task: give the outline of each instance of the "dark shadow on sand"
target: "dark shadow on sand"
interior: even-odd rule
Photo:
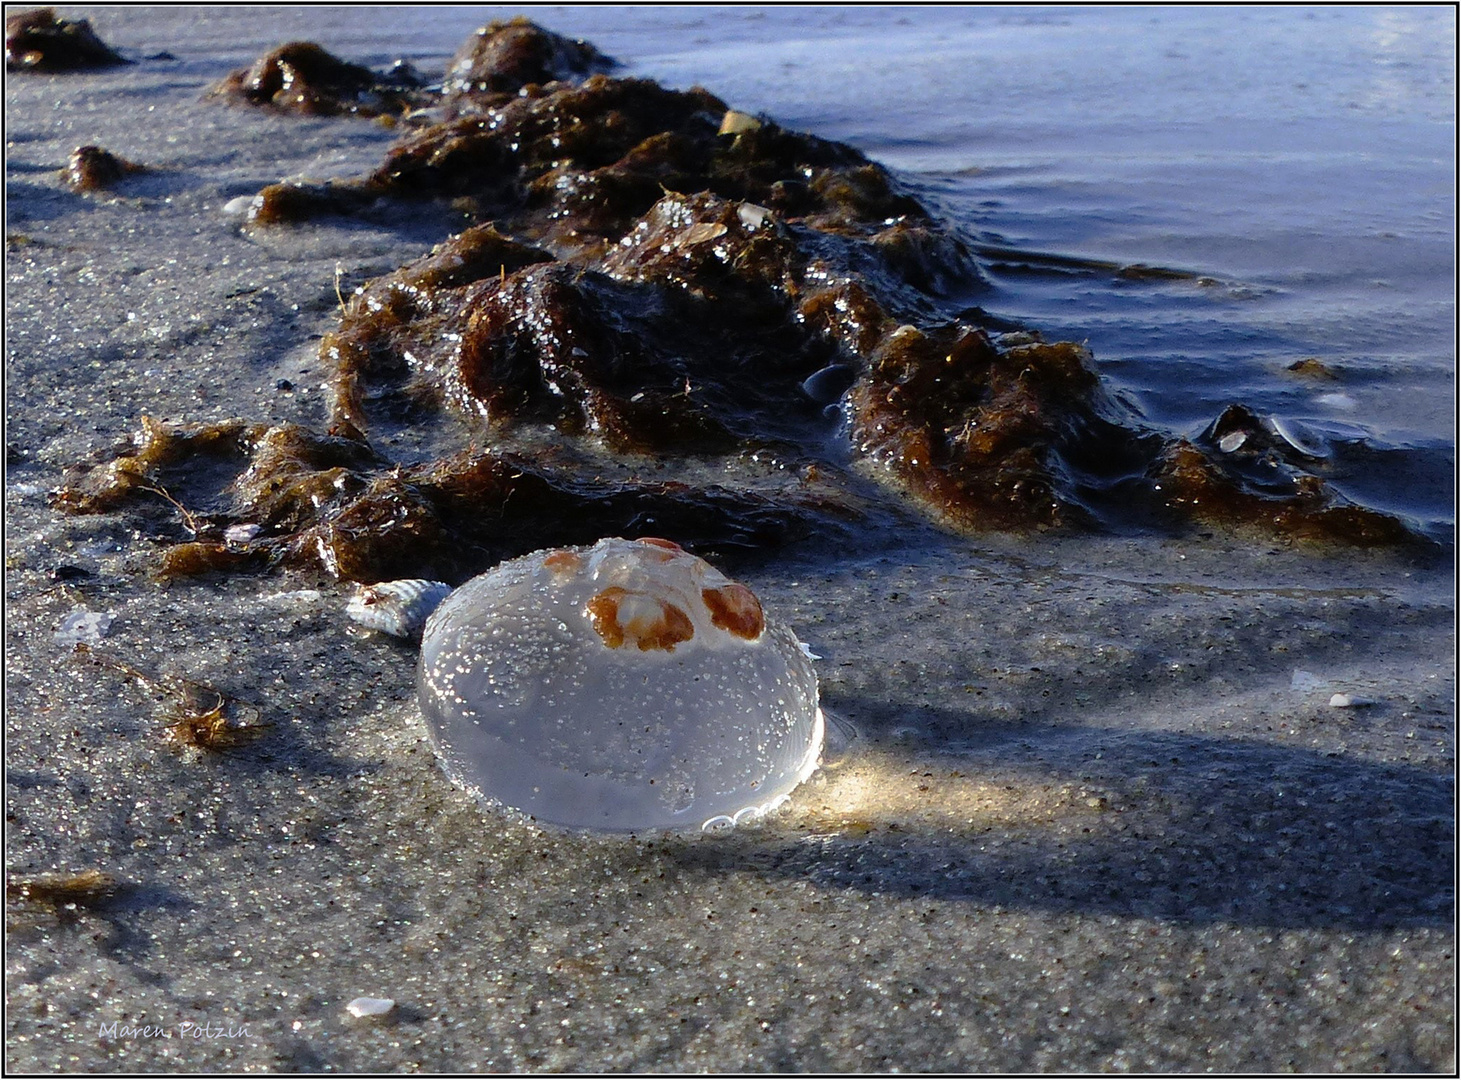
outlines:
[[[1289,928],[1387,929],[1410,926],[1448,927],[1453,921],[1454,782],[1450,775],[1407,765],[1383,764],[1243,739],[1076,727],[1009,730],[972,753],[917,761],[923,771],[956,770],[975,778],[985,769],[1020,792],[1069,785],[1098,794],[1058,810],[1046,820],[1012,824],[1007,817],[935,833],[873,825],[865,835],[836,830],[789,839],[758,829],[676,849],[686,871],[713,874],[747,870],[812,881],[825,888],[975,902],[981,906],[1150,919],[1183,924],[1231,923]],[[1048,738],[1062,744],[1053,755],[1038,752]]]

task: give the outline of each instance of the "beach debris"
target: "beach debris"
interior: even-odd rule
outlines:
[[[78,466],[52,495],[53,505],[78,513],[106,512],[159,493],[155,474],[207,461],[209,479],[227,478],[219,461],[236,466],[234,478],[209,498],[229,501],[230,512],[209,518],[209,525],[262,523],[269,532],[242,549],[219,541],[187,541],[164,549],[156,572],[163,579],[284,564],[324,570],[337,579],[370,582],[424,574],[466,576],[498,558],[553,543],[580,542],[613,532],[651,527],[702,542],[738,548],[775,546],[813,533],[832,537],[859,511],[815,490],[779,498],[712,485],[582,476],[514,454],[469,450],[417,465],[394,467],[360,435],[318,435],[296,425],[251,424],[238,419],[215,424],[170,425],[144,416],[142,427],[115,459],[93,467]],[[163,501],[175,510],[181,505],[169,496]]]
[[[432,743],[447,774],[464,789],[547,824],[610,831],[719,827],[752,819],[779,806],[816,767],[823,745],[824,727],[813,668],[792,630],[765,613],[753,592],[669,540],[606,538],[591,546],[544,550],[505,563],[454,591],[428,620],[423,636],[418,695]]]
[[[83,609],[77,609],[63,618],[52,639],[55,644],[67,647],[95,644],[107,635],[115,617],[111,612],[94,612]]]
[[[753,115],[738,111],[730,108],[724,114],[717,130],[717,135],[738,135],[745,132],[755,131],[763,127],[763,122]]]
[[[77,148],[71,155],[61,175],[65,182],[75,190],[85,192],[99,191],[112,186],[124,177],[148,171],[147,167],[124,159],[98,146],[86,145]]]
[[[401,579],[359,586],[347,606],[347,615],[356,622],[368,628],[399,637],[410,637],[422,628],[427,618],[451,591],[451,586],[442,582],[419,579]]]
[[[591,44],[580,40],[572,40],[551,32],[520,16],[507,21],[494,21],[476,30],[459,49],[448,64],[443,90],[447,100],[470,96],[488,96],[516,94],[526,86],[581,79],[595,72],[608,72],[616,63]]]
[[[1377,702],[1373,699],[1345,692],[1332,694],[1328,706],[1336,708],[1362,708],[1374,706]]]
[[[242,523],[229,526],[223,532],[225,544],[237,546],[246,545],[257,537],[262,530],[261,526],[256,523]]]
[[[112,898],[119,889],[118,881],[111,875],[95,869],[74,873],[48,873],[29,878],[11,878],[6,882],[6,897],[54,912],[99,906]]]
[[[977,255],[1011,253],[977,245],[934,217],[897,178],[853,148],[741,114],[708,92],[595,73],[599,62],[521,21],[483,29],[458,54],[459,83],[437,96],[440,121],[409,131],[368,175],[319,183],[273,183],[248,200],[246,228],[263,228],[438,199],[477,222],[423,256],[354,290],[319,347],[329,410],[326,437],[290,425],[164,425],[146,418],[136,446],[66,482],[56,500],[77,513],[112,509],[147,492],[173,503],[197,543],[200,528],[255,522],[267,530],[242,553],[227,543],[165,555],[164,576],[311,562],[354,582],[465,575],[501,556],[623,532],[656,531],[748,547],[835,535],[834,522],[861,518],[863,477],[881,483],[891,515],[908,507],[961,531],[1219,526],[1306,541],[1380,545],[1423,541],[1401,518],[1351,502],[1328,478],[1344,475],[1319,428],[1234,405],[1193,438],[1156,431],[1109,389],[1085,346],[1041,339],[966,303],[987,281]],[[161,467],[183,474],[192,458],[230,454],[241,460],[224,519],[191,512],[162,485]],[[369,438],[402,418],[479,448],[425,461],[390,461],[389,442]],[[768,450],[817,466],[820,485],[769,487],[744,466]],[[605,464],[652,456],[664,482],[607,481]],[[559,57],[515,89],[494,90],[493,78],[528,55]],[[705,458],[720,458],[739,490],[691,485]],[[317,51],[299,46],[276,63],[325,64]],[[178,485],[189,507],[209,505]]]
[[[70,20],[58,18],[53,8],[41,8],[6,16],[6,67],[8,71],[57,72],[103,67],[131,63],[104,43],[95,33],[86,19]]]
[[[262,197],[257,194],[242,194],[228,200],[221,206],[220,211],[224,216],[233,217],[247,217],[255,204],[262,204]]]
[[[242,748],[263,736],[273,723],[258,720],[258,710],[252,706],[242,706],[213,688],[181,679],[182,691],[176,704],[166,711],[165,730],[169,739],[180,747],[211,753],[224,753]],[[241,707],[250,720],[242,721],[231,718],[230,713]]]
[[[343,61],[314,42],[296,41],[279,47],[259,58],[251,67],[234,71],[209,89],[208,96],[225,98],[240,103],[311,116],[353,115],[363,117],[399,115],[430,100],[421,90],[421,81],[409,64],[399,64],[383,76],[366,67]]]
[[[1218,440],[1219,448],[1225,453],[1233,453],[1242,447],[1248,438],[1248,432],[1241,430],[1236,430],[1225,433]]]
[[[1321,380],[1334,380],[1339,378],[1338,372],[1329,364],[1317,357],[1311,356],[1294,361],[1286,366],[1285,371],[1303,377]]]
[[[253,705],[239,701],[206,684],[178,676],[149,674],[134,666],[81,643],[75,646],[75,654],[117,671],[150,693],[163,696],[164,702],[159,714],[166,739],[181,748],[207,753],[225,753],[239,749],[260,738],[274,724],[259,719],[259,710]]]
[[[387,1016],[397,1005],[394,999],[362,996],[354,999],[346,1004],[345,1009],[348,1014],[355,1018],[377,1018]]]

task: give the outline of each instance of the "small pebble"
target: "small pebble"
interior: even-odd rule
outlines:
[[[820,404],[828,404],[838,401],[846,390],[852,385],[856,378],[856,373],[850,365],[838,363],[827,366],[814,373],[801,383],[801,389],[811,400]]]
[[[1375,701],[1346,693],[1336,693],[1329,700],[1330,707],[1339,708],[1360,708],[1373,705]]]
[[[393,999],[368,997],[362,996],[352,1000],[346,1006],[346,1011],[352,1016],[357,1018],[376,1017],[384,1016],[393,1010],[396,1004]]]

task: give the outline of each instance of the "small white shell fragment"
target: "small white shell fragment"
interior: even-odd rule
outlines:
[[[1043,340],[1038,332],[1028,331],[1012,331],[995,335],[993,341],[1001,348],[1009,348],[1032,344],[1038,344]]]
[[[418,696],[432,743],[448,776],[490,805],[506,806],[546,824],[613,831],[689,828],[715,832],[770,811],[817,768],[826,732],[813,665],[789,627],[766,615],[753,592],[668,540],[608,538],[590,547],[549,549],[505,563],[454,591],[428,621],[422,639]]]
[[[722,119],[717,134],[722,135],[737,135],[744,132],[756,130],[763,126],[761,121],[755,116],[734,110],[727,110]]]
[[[377,1017],[384,1016],[393,1010],[396,1003],[394,999],[363,996],[354,999],[345,1006],[346,1010],[351,1016],[356,1018]]]
[[[229,200],[223,204],[221,211],[225,216],[236,217],[243,217],[250,211],[256,199],[261,206],[263,201],[261,194],[253,194],[251,195],[241,195]]]
[[[106,635],[114,619],[112,613],[88,611],[84,609],[78,609],[65,617],[53,635],[54,643],[64,646],[73,646],[81,643],[96,644]]]
[[[224,539],[227,544],[234,545],[244,545],[251,541],[262,531],[260,525],[253,523],[230,525],[224,532]]]
[[[424,624],[427,618],[451,591],[450,586],[441,582],[418,579],[403,579],[359,587],[347,606],[347,615],[361,625],[399,637],[409,637]]]
[[[1375,704],[1374,700],[1347,693],[1336,693],[1329,700],[1330,707],[1339,708],[1363,708]]]
[[[1242,430],[1236,430],[1223,435],[1218,442],[1219,448],[1226,453],[1231,453],[1236,451],[1247,441],[1248,433]]]
[[[748,202],[741,202],[737,208],[737,215],[739,220],[747,229],[754,230],[759,228],[770,218],[772,211],[766,207]]]

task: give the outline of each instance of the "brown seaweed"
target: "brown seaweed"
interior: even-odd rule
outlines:
[[[126,64],[131,62],[115,52],[94,33],[87,19],[69,20],[58,18],[53,8],[41,8],[6,16],[6,70],[50,73],[91,69]]]
[[[289,561],[355,580],[454,573],[536,547],[646,531],[721,544],[775,545],[855,517],[851,499],[805,487],[772,494],[602,476],[603,455],[652,455],[660,469],[691,458],[754,457],[768,450],[837,477],[845,466],[834,432],[860,468],[938,520],[960,529],[1257,527],[1290,539],[1396,544],[1412,536],[1400,520],[1347,502],[1325,478],[1323,464],[1237,406],[1194,441],[1154,431],[1108,392],[1086,348],[1008,329],[968,301],[987,286],[973,246],[857,150],[735,111],[709,93],[594,73],[603,59],[519,21],[486,28],[461,50],[448,77],[446,119],[406,136],[368,177],[316,185],[271,185],[256,204],[252,224],[306,220],[324,213],[388,212],[394,201],[439,198],[480,222],[356,291],[319,347],[332,392],[329,435],[263,425],[161,426],[146,421],[136,447],[67,480],[56,500],[74,511],[105,511],[159,490],[184,516],[190,536],[167,555],[167,574]],[[371,434],[403,417],[493,443],[550,429],[563,453],[470,449],[425,462],[393,461],[370,444]],[[217,528],[234,523],[257,525],[261,534],[242,549],[218,541]],[[186,480],[205,459],[224,470],[192,495]],[[1165,270],[1100,265],[1134,279],[1171,278]]]
[[[61,175],[66,183],[76,190],[84,192],[98,191],[111,187],[124,177],[148,171],[145,166],[128,161],[100,147],[88,145],[79,147],[72,153]]]
[[[154,485],[161,470],[196,463],[208,456],[231,463],[229,468],[211,473],[215,491],[194,496],[227,507],[209,518],[213,528],[242,523],[261,525],[261,532],[244,546],[190,539],[165,549],[158,572],[164,578],[279,564],[324,570],[342,580],[368,581],[427,573],[457,581],[500,559],[556,543],[584,543],[609,534],[669,533],[693,547],[754,548],[778,546],[808,535],[844,529],[858,511],[826,494],[809,478],[798,493],[777,497],[675,481],[613,480],[558,471],[519,457],[471,449],[411,467],[387,462],[362,441],[316,434],[294,425],[268,427],[236,421],[213,425],[164,425],[151,420],[134,441],[135,450],[88,469],[78,468],[52,498],[56,505],[77,512],[102,512],[135,502]]]
[[[104,905],[116,895],[120,887],[115,877],[100,870],[92,869],[74,873],[50,873],[28,878],[10,878],[6,884],[6,897],[55,914]]]
[[[443,89],[447,97],[512,94],[529,85],[571,80],[612,69],[615,62],[586,41],[568,39],[546,30],[520,16],[506,22],[496,21],[478,29],[463,45],[449,62]]]
[[[257,59],[249,68],[234,71],[209,89],[208,96],[310,116],[355,115],[365,117],[400,114],[432,100],[421,89],[420,79],[404,65],[383,76],[366,67],[341,60],[314,42],[290,42]]]
[[[167,740],[180,748],[200,751],[206,754],[225,754],[241,748],[257,740],[273,727],[272,723],[260,720],[258,708],[235,699],[211,686],[186,678],[168,675],[154,675],[82,643],[75,647],[76,655],[119,672],[124,679],[163,699],[161,711],[162,729]]]

